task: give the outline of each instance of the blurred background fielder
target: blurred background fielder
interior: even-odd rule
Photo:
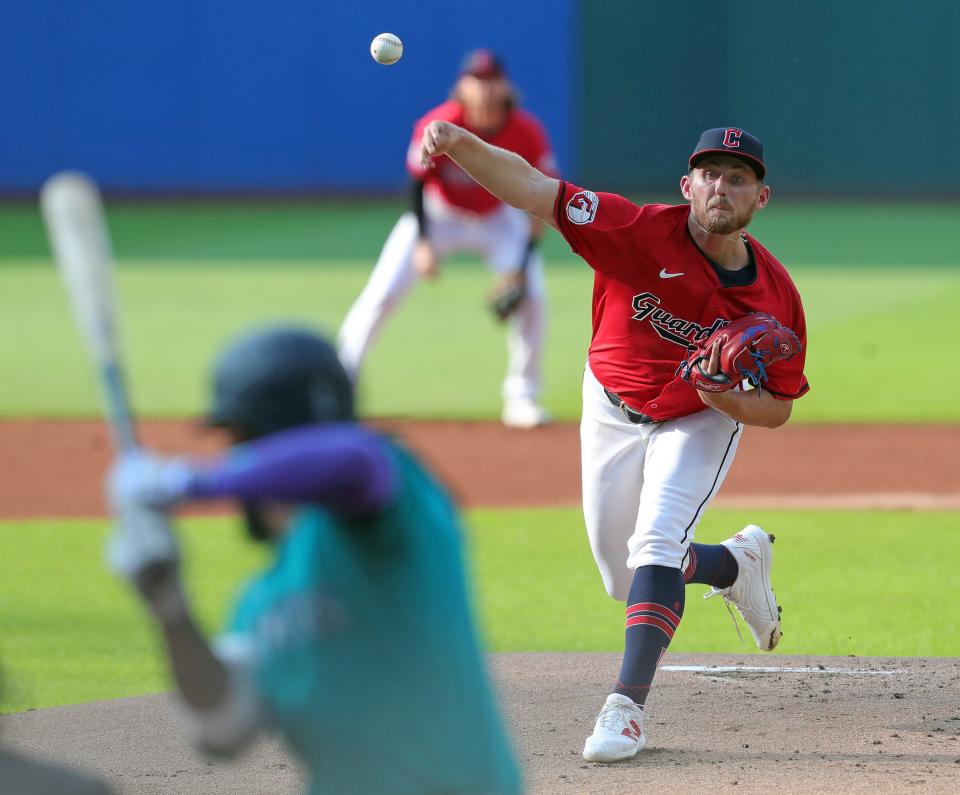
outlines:
[[[365,355],[385,321],[418,277],[437,278],[442,258],[459,251],[477,252],[500,280],[489,298],[493,312],[507,323],[508,367],[502,387],[502,421],[510,427],[531,428],[547,422],[549,418],[539,401],[546,312],[542,255],[538,249],[543,230],[542,222],[499,201],[471,179],[450,158],[440,158],[433,169],[421,166],[418,145],[425,125],[436,119],[459,124],[484,140],[518,154],[545,173],[555,174],[555,160],[544,128],[532,114],[520,108],[518,93],[509,81],[502,61],[489,50],[481,49],[467,54],[449,100],[429,112],[416,123],[406,162],[411,178],[411,208],[397,221],[382,250],[367,285],[346,316],[338,335],[338,348],[343,365],[356,383]]]

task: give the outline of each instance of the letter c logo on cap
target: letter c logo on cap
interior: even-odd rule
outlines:
[[[740,148],[740,138],[742,135],[742,130],[734,128],[729,128],[725,130],[723,142],[723,146],[729,148]]]

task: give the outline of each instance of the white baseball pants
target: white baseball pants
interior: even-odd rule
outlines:
[[[631,424],[620,409],[611,403],[588,365],[584,373],[581,431],[582,484],[584,518],[592,551],[608,594],[615,599],[626,601],[636,567],[650,565],[683,568],[686,553],[702,514],[722,484],[735,455],[742,432],[742,425],[712,408],[682,418],[644,425]]]
[[[346,316],[337,336],[338,351],[342,362],[352,379],[356,382],[363,359],[387,318],[418,278],[412,264],[412,255],[419,233],[418,223],[414,214],[408,211],[399,219],[388,237],[366,286]],[[427,218],[428,238],[441,258],[456,252],[471,251],[483,257],[490,269],[499,275],[514,271],[520,266],[529,240],[530,220],[526,213],[505,205],[486,215],[476,215],[458,210],[428,193],[424,197],[424,211]],[[501,390],[504,401],[518,398],[537,399],[541,384],[541,363],[546,311],[542,255],[535,250],[527,269],[527,298],[507,323],[508,371]]]

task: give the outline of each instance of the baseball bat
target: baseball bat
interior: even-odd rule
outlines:
[[[113,275],[114,265],[109,233],[99,192],[95,183],[81,172],[66,171],[52,175],[42,187],[40,201],[49,241],[71,304],[75,320],[99,379],[106,417],[115,447],[122,452],[138,446],[124,379],[120,351],[116,301]]]

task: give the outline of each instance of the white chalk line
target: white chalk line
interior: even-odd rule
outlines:
[[[662,665],[659,670],[665,671],[703,673],[731,673],[742,672],[778,674],[787,673],[840,674],[866,676],[892,676],[903,672],[899,670],[882,670],[816,667],[745,666],[716,666],[694,665]]]
[[[820,493],[783,495],[761,494],[719,494],[711,504],[718,507],[731,508],[811,509],[824,510],[828,509],[847,510],[945,510],[950,511],[960,509],[960,493],[867,493],[824,494]]]

